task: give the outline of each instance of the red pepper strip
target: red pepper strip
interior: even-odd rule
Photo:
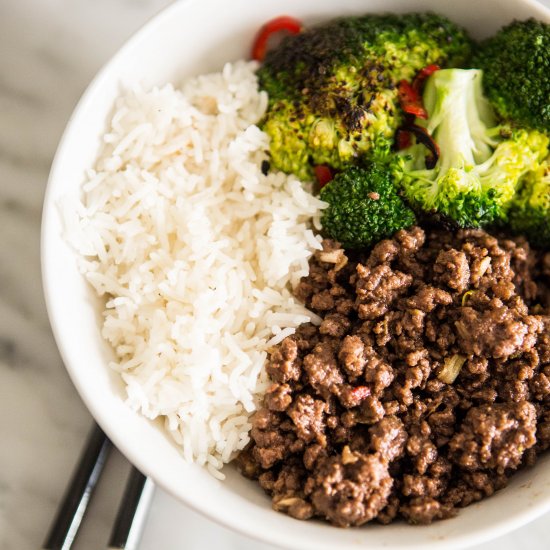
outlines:
[[[410,132],[406,130],[406,127],[401,127],[396,130],[395,137],[396,144],[397,150],[402,150],[408,148],[412,144]]]
[[[258,32],[254,40],[251,53],[252,60],[263,61],[267,51],[268,42],[273,34],[283,31],[293,34],[298,34],[303,28],[301,21],[295,18],[288,16],[280,16],[269,21],[262,26]]]
[[[329,166],[325,165],[316,165],[313,170],[318,183],[321,189],[323,187],[332,180],[334,176],[334,172]]]
[[[426,157],[425,161],[426,163],[426,168],[431,169],[436,165],[440,155],[440,148],[427,131],[427,130],[415,124],[410,125],[402,128],[402,129],[415,135],[417,141],[427,147],[431,153],[431,155]]]
[[[420,94],[415,90],[411,84],[405,80],[400,80],[398,88],[398,94],[401,107],[405,113],[413,115],[418,118],[427,119],[428,117],[427,113],[422,104]]]
[[[418,72],[413,81],[412,86],[415,91],[420,95],[426,79],[430,76],[436,71],[440,70],[440,66],[436,64],[432,64],[425,67]]]

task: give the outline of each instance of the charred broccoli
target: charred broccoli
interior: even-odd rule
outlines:
[[[482,43],[473,61],[473,66],[484,71],[484,91],[500,116],[520,124],[543,131],[550,131],[550,25],[533,19],[523,21],[516,21],[503,28],[493,37]]]
[[[313,165],[325,163],[339,170],[355,162],[360,156],[382,157],[391,150],[395,130],[401,123],[402,117],[398,102],[397,85],[401,79],[411,79],[424,66],[435,63],[446,66],[461,66],[470,55],[471,43],[464,30],[442,17],[434,14],[408,14],[404,15],[370,15],[336,20],[287,38],[276,48],[268,53],[264,63],[258,71],[260,86],[269,93],[269,106],[263,127],[271,139],[270,150],[274,166],[304,179],[311,178]]]
[[[505,220],[510,205],[522,176],[543,160],[547,153],[548,137],[535,130],[524,130],[496,124],[493,112],[482,92],[482,70],[447,69],[435,72],[427,81],[423,97],[428,116],[427,121],[417,121],[419,125],[423,124],[440,148],[440,158],[433,169],[426,168],[424,146],[418,143],[402,151],[402,164],[397,162],[395,172],[404,196],[415,209],[434,215],[462,227],[478,227]]]
[[[544,162],[537,169],[529,172],[523,179],[510,211],[510,224],[513,231],[528,237],[531,243],[537,246],[550,247],[550,157]]]
[[[322,188],[320,198],[330,204],[323,212],[321,220],[324,233],[349,248],[361,248],[371,245],[403,228],[409,227],[415,223],[415,214],[403,201],[396,192],[391,171],[384,165],[371,164],[368,168],[350,167],[335,176],[333,180]]]

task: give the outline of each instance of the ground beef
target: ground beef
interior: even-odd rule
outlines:
[[[451,458],[460,468],[468,470],[481,470],[489,468],[503,474],[509,469],[516,469],[520,464],[524,451],[532,447],[536,441],[535,435],[537,424],[535,406],[531,403],[523,401],[519,403],[501,403],[470,408],[459,430],[449,442],[449,449]]]
[[[376,517],[379,512],[386,506],[393,482],[388,470],[388,462],[378,454],[363,454],[351,451],[346,445],[341,454],[324,458],[319,464],[314,473],[308,480],[305,487],[306,494],[309,494],[316,514],[321,514],[335,525],[342,527],[353,525],[360,525]]]
[[[271,351],[266,369],[273,383],[265,395],[263,407],[252,418],[251,443],[236,460],[241,473],[257,481],[272,498],[275,509],[299,519],[323,518],[340,527],[359,525],[374,519],[385,524],[400,518],[412,523],[425,523],[454,516],[458,508],[494,494],[518,468],[534,465],[538,453],[550,448],[550,255],[532,250],[524,239],[497,237],[480,230],[447,231],[413,228],[382,241],[367,252],[344,252],[335,241],[323,240],[323,249],[310,260],[310,275],[301,280],[294,294],[323,319],[319,326],[304,324]],[[337,265],[322,260],[338,256]]]
[[[502,304],[501,299],[494,299],[489,302],[487,309],[480,311],[468,306],[462,307],[455,325],[458,335],[459,350],[466,355],[473,355],[497,358],[506,358],[532,349],[542,328],[542,322],[538,318],[517,310],[516,306],[508,307]]]

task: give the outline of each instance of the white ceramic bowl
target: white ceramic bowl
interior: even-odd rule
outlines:
[[[124,84],[138,81],[147,84],[178,82],[185,76],[220,69],[224,62],[247,56],[253,35],[264,21],[281,14],[294,15],[310,23],[337,16],[370,12],[428,10],[436,11],[467,27],[476,39],[488,35],[512,19],[532,16],[550,22],[550,11],[530,0],[333,0],[189,0],[175,3],[159,14],[135,35],[102,70],[90,85],[73,114],[59,146],[52,169],[44,205],[42,237],[42,258],[44,290],[53,331],[70,376],[91,413],[119,449],[139,468],[160,486],[188,505],[218,522],[252,537],[287,548],[324,550],[337,548],[408,549],[462,548],[503,534],[531,520],[550,509],[550,453],[543,457],[535,468],[526,470],[513,477],[509,486],[491,498],[462,510],[456,518],[426,526],[413,527],[399,522],[388,526],[368,525],[362,528],[343,530],[318,522],[301,522],[272,511],[269,499],[256,484],[243,478],[231,467],[224,468],[228,478],[223,482],[217,481],[201,468],[186,464],[178,450],[160,426],[139,416],[124,405],[124,387],[118,376],[106,366],[112,353],[99,335],[100,304],[77,271],[74,253],[62,239],[58,199],[83,183],[84,170],[92,165],[114,101]]]

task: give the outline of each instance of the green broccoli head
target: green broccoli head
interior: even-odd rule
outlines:
[[[324,233],[349,248],[361,248],[371,245],[401,229],[412,226],[415,222],[415,215],[396,192],[391,171],[386,165],[372,164],[366,168],[352,166],[336,175],[332,181],[322,188],[320,198],[328,203],[328,207],[323,211],[321,221]]]
[[[385,158],[391,150],[397,117],[395,110],[395,100],[393,91],[380,92],[371,105],[378,113],[366,113],[357,128],[350,128],[341,117],[322,116],[313,113],[307,104],[298,105],[289,100],[280,100],[273,104],[261,128],[270,136],[270,152],[273,165],[286,172],[294,174],[303,180],[311,179],[314,165],[325,164],[337,169],[342,169],[355,163],[359,157],[368,155],[372,158]]]
[[[427,169],[425,165],[425,148],[419,144],[413,145],[401,153],[402,162],[396,164],[395,173],[400,182],[403,194],[415,209],[442,217],[461,227],[479,227],[504,220],[522,176],[546,156],[548,148],[548,137],[543,133],[504,126],[495,126],[495,117],[482,91],[482,70],[445,69],[437,72],[428,79],[424,93],[424,103],[429,119],[423,123],[440,148],[440,157],[434,169]]]
[[[304,178],[312,177],[312,165],[326,163],[340,169],[352,164],[362,157],[382,157],[390,151],[395,131],[403,120],[398,102],[397,85],[401,79],[411,79],[421,68],[434,63],[447,66],[456,66],[464,63],[471,52],[471,43],[464,31],[443,17],[432,14],[407,14],[403,15],[372,15],[340,19],[287,38],[279,46],[267,54],[265,62],[258,72],[261,87],[269,93],[269,108],[263,127],[272,139],[270,150],[276,167]]]
[[[510,211],[510,225],[514,232],[527,236],[530,242],[536,246],[550,247],[550,158],[539,165],[537,169],[529,172],[523,179]]]
[[[482,43],[473,61],[473,66],[484,70],[484,91],[500,116],[523,125],[543,131],[550,131],[550,25],[533,19],[523,21],[516,21],[501,29],[496,35]]]

